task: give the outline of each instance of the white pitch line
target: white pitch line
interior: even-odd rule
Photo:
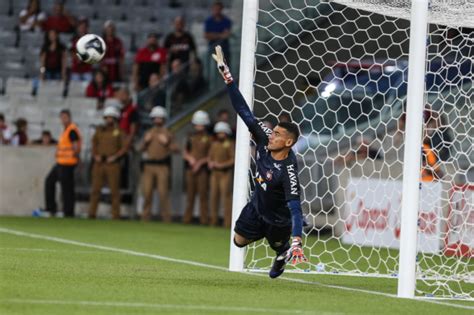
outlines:
[[[195,266],[215,269],[224,271],[228,271],[228,269],[224,267],[218,266],[186,260],[172,258],[170,257],[134,251],[130,250],[111,247],[81,242],[66,239],[55,237],[37,234],[29,233],[11,229],[5,228],[0,228],[0,232],[37,239],[47,240],[60,243],[103,250],[105,251],[116,252],[135,256],[146,257],[166,261],[185,264]]]
[[[0,302],[20,304],[61,305],[93,306],[104,307],[114,307],[137,308],[168,309],[195,311],[226,312],[237,312],[248,313],[252,312],[259,313],[296,314],[317,314],[313,311],[299,310],[289,310],[269,308],[256,308],[250,307],[228,306],[201,305],[183,304],[169,304],[149,303],[101,301],[85,301],[63,300],[50,300],[28,299],[2,299]],[[320,314],[330,315],[334,315],[339,313],[330,313],[326,312]]]
[[[55,237],[31,233],[21,231],[7,228],[0,227],[0,233],[3,233],[26,237],[51,241],[65,244],[98,249],[111,252],[116,252],[134,256],[145,257],[160,260],[184,264],[195,266],[223,271],[230,272],[227,268],[220,266],[197,262],[189,260],[179,259],[159,255],[151,254],[124,249],[81,242]],[[313,285],[329,288],[375,295],[393,298],[397,298],[397,295],[382,292],[334,285],[294,278],[285,277],[281,277],[278,279],[287,281]],[[455,304],[433,300],[423,299],[418,298],[411,301],[416,301],[441,305],[463,309],[474,310],[474,306]],[[240,273],[253,276],[258,276],[267,278],[267,276],[262,274],[245,272]]]
[[[0,251],[10,251],[8,250],[15,251],[35,252],[39,252],[41,253],[45,252],[58,253],[60,252],[65,253],[74,253],[95,254],[103,254],[103,252],[96,250],[61,250],[55,249],[41,248],[21,247],[16,248],[14,247],[0,247]]]

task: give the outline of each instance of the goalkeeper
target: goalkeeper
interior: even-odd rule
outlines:
[[[297,142],[299,135],[299,130],[296,124],[289,122],[279,122],[272,131],[261,122],[257,121],[234,82],[228,67],[225,62],[220,45],[216,47],[213,57],[217,63],[218,69],[226,83],[233,107],[245,123],[252,134],[256,144],[256,161],[255,190],[250,201],[243,209],[236,223],[234,242],[236,246],[243,247],[255,241],[266,238],[269,244],[276,254],[269,276],[274,279],[283,273],[286,263],[290,261],[294,264],[307,261],[303,251],[301,241],[303,222],[300,200],[300,189],[296,156],[290,148]],[[290,235],[292,240],[290,245]]]

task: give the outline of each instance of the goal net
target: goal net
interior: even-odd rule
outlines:
[[[410,1],[362,1],[261,0],[258,13],[253,105],[256,116],[272,125],[288,117],[299,124],[302,135],[295,148],[299,161],[303,211],[307,223],[304,244],[309,263],[287,268],[289,272],[367,276],[396,278],[399,267],[400,222],[408,68]],[[420,296],[474,298],[474,153],[473,149],[474,119],[473,101],[474,5],[471,0],[431,0],[429,8],[426,44],[425,101],[423,128],[423,145],[418,153],[423,157],[420,167],[420,198],[416,268],[416,294]],[[268,271],[275,254],[265,242],[257,242],[246,251],[245,268],[251,271]]]

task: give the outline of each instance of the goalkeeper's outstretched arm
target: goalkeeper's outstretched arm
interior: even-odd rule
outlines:
[[[213,54],[213,57],[217,63],[218,69],[221,74],[222,75],[227,86],[232,105],[235,110],[247,126],[249,130],[252,134],[257,144],[267,145],[268,141],[268,135],[272,132],[263,123],[258,121],[253,114],[234,81],[228,67],[225,63],[223,54],[220,46],[216,46],[216,54]]]

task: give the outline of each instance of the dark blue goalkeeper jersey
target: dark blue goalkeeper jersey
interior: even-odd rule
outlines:
[[[302,214],[300,203],[300,186],[298,178],[297,158],[291,149],[287,158],[283,160],[276,160],[272,158],[271,153],[267,150],[268,138],[272,131],[256,119],[243,98],[235,83],[230,83],[228,87],[229,94],[234,108],[245,123],[253,136],[256,143],[256,154],[255,158],[256,166],[256,173],[254,178],[255,184],[255,189],[250,201],[264,221],[272,225],[281,226],[293,225],[293,236],[301,236],[303,223]]]

